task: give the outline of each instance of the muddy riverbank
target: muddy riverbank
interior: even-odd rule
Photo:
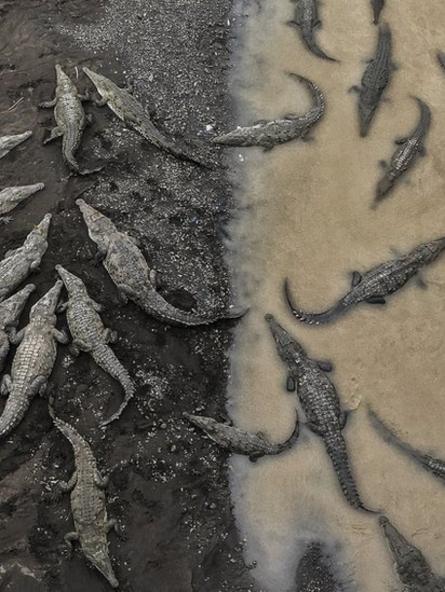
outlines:
[[[213,130],[233,123],[226,75],[230,64],[231,4],[228,0],[207,3],[182,0],[177,2],[64,0],[34,1],[0,2],[1,64],[0,127],[2,134],[33,129],[33,137],[0,162],[1,186],[44,181],[47,188],[13,213],[13,222],[0,228],[0,255],[20,244],[33,225],[48,211],[54,213],[48,249],[39,272],[32,277],[39,295],[55,281],[54,266],[59,262],[83,278],[92,297],[104,305],[103,321],[120,334],[114,351],[135,379],[138,393],[120,420],[104,432],[97,429],[98,421],[118,407],[122,395],[119,387],[84,354],[74,361],[65,347],[61,347],[50,385],[59,415],[71,423],[92,443],[101,471],[112,473],[107,494],[109,515],[117,518],[122,534],[110,536],[110,552],[122,590],[170,592],[254,590],[233,521],[227,479],[226,456],[184,422],[182,411],[199,411],[224,418],[228,354],[234,322],[198,329],[169,328],[146,316],[133,305],[122,306],[104,269],[94,265],[95,246],[89,241],[74,200],[79,195],[109,216],[116,225],[139,239],[144,253],[159,273],[161,292],[177,306],[207,311],[225,308],[232,298],[223,244],[234,203],[225,168],[205,171],[162,154],[125,128],[110,111],[86,105],[95,122],[86,130],[79,155],[82,164],[106,164],[100,175],[67,179],[59,142],[43,147],[41,142],[53,125],[52,111],[39,111],[36,104],[53,96],[56,62],[62,63],[81,89],[87,84],[78,67],[87,63],[122,85],[132,82],[135,95],[152,110],[155,122],[168,133],[187,138],[205,139]],[[41,592],[48,590],[100,592],[108,589],[107,583],[86,562],[78,550],[69,558],[62,536],[73,528],[68,497],[57,493],[56,481],[70,476],[73,456],[69,445],[52,427],[45,400],[36,398],[25,419],[0,447],[0,589],[4,592]],[[208,155],[221,165],[221,153],[213,149]]]

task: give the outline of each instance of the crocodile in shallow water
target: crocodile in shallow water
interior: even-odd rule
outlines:
[[[318,4],[318,0],[293,0],[294,8],[294,18],[287,23],[297,30],[303,42],[309,51],[316,56],[323,59],[335,62],[337,60],[327,55],[318,45],[314,37],[314,31],[321,27],[321,21],[319,17]]]

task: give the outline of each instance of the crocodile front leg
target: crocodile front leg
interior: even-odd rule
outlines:
[[[55,107],[57,100],[56,96],[55,98],[49,101],[44,101],[38,104],[39,108],[43,109],[47,109]]]
[[[17,332],[16,328],[12,327],[10,330],[9,337],[11,344],[16,345],[21,344],[19,343],[23,340],[24,334],[24,329],[21,330]]]

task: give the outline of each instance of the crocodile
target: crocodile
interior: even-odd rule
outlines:
[[[40,223],[29,233],[21,247],[6,252],[4,259],[0,263],[0,302],[13,292],[28,276],[32,272],[37,270],[46,251],[48,246],[47,237],[52,214],[46,214]]]
[[[0,159],[7,155],[14,148],[19,145],[32,136],[32,131],[28,130],[20,134],[13,135],[9,135],[0,137]]]
[[[44,189],[45,185],[42,183],[38,183],[30,185],[8,187],[0,191],[0,216],[4,215],[11,211],[22,202],[38,191]],[[0,218],[0,220],[7,221],[10,219],[8,218]]]
[[[117,588],[119,584],[113,570],[109,556],[107,534],[113,528],[117,532],[117,522],[113,519],[108,519],[104,489],[108,483],[108,478],[101,475],[97,467],[96,461],[90,446],[84,438],[70,425],[55,415],[53,407],[53,399],[49,400],[49,412],[55,425],[70,443],[74,453],[75,471],[68,482],[60,481],[59,485],[62,490],[70,493],[71,508],[75,531],[65,534],[65,541],[72,548],[73,541],[78,541],[84,555],[89,561],[107,580],[113,588]]]
[[[119,232],[111,220],[89,205],[82,198],[75,201],[82,212],[91,240],[95,242],[98,248],[98,255],[102,260],[104,266],[118,290],[120,298],[125,304],[130,299],[145,312],[161,321],[174,325],[196,326],[210,324],[222,319],[229,319],[238,318],[247,312],[242,310],[225,311],[212,316],[204,316],[181,310],[168,303],[156,289],[156,273],[149,269],[148,265],[134,238],[123,232]]]
[[[320,58],[330,61],[336,62],[337,60],[327,55],[324,51],[320,49],[314,38],[314,30],[321,26],[318,9],[318,0],[292,0],[295,6],[294,19],[287,22],[289,25],[297,29],[304,44],[311,53]]]
[[[385,0],[371,0],[371,4],[373,12],[373,23],[378,26],[380,16],[385,4]]]
[[[115,332],[105,328],[99,313],[103,307],[90,297],[82,280],[58,264],[56,269],[64,284],[69,296],[68,301],[59,307],[59,311],[66,311],[68,324],[73,340],[70,350],[73,355],[77,356],[81,351],[89,353],[99,366],[121,384],[125,394],[124,400],[117,411],[109,418],[101,423],[102,426],[107,425],[118,418],[134,395],[135,387],[129,375],[108,344],[116,341],[117,337]]]
[[[407,137],[403,137],[395,140],[395,144],[398,146],[391,158],[389,165],[384,161],[381,161],[381,166],[385,168],[385,173],[381,180],[377,184],[374,207],[387,196],[404,173],[413,166],[418,156],[426,156],[425,142],[425,138],[429,130],[431,122],[431,111],[427,104],[418,97],[413,97],[420,109],[420,119],[414,131]]]
[[[119,87],[114,82],[102,75],[93,71],[87,67],[83,67],[84,72],[94,85],[101,98],[93,102],[99,107],[106,105],[114,112],[117,117],[123,121],[125,125],[140,134],[144,139],[157,148],[166,152],[180,159],[185,160],[197,165],[206,167],[210,166],[188,148],[182,148],[176,142],[162,134],[154,125],[149,114],[139,102],[125,89]]]
[[[76,87],[63,70],[59,64],[55,65],[57,80],[54,100],[42,102],[39,108],[54,108],[54,117],[57,125],[52,130],[48,138],[44,140],[44,144],[51,142],[62,136],[62,151],[63,157],[68,167],[74,172],[81,175],[85,175],[97,172],[103,167],[92,169],[81,170],[77,161],[74,156],[80,145],[84,129],[91,120],[91,118],[86,116],[81,102],[88,97],[80,96]]]
[[[386,442],[396,447],[418,463],[427,471],[431,473],[435,476],[445,481],[445,461],[426,454],[418,450],[409,444],[403,441],[378,415],[373,409],[369,408],[368,411],[373,424]]]
[[[11,343],[18,344],[12,366],[11,375],[3,375],[0,394],[8,396],[3,412],[0,418],[0,438],[8,435],[22,420],[33,398],[37,393],[44,395],[54,365],[57,353],[57,343],[67,343],[67,338],[65,334],[57,330],[55,326],[57,322],[56,309],[63,283],[59,279],[54,286],[31,308],[28,325],[17,333],[13,328],[10,334]]]
[[[392,71],[395,67],[392,62],[392,37],[390,29],[386,23],[379,27],[377,46],[375,55],[369,62],[362,77],[361,86],[353,86],[351,90],[356,91],[359,95],[358,107],[360,127],[360,136],[363,137],[367,136],[378,107],[381,102],[384,92],[390,81]]]
[[[289,76],[305,85],[311,94],[313,101],[312,107],[303,115],[289,114],[281,118],[268,121],[263,120],[255,123],[251,126],[238,127],[230,132],[212,138],[213,143],[231,146],[260,146],[269,151],[276,145],[299,139],[308,140],[310,131],[317,122],[323,117],[325,110],[325,101],[324,96],[319,87],[311,81],[295,73],[288,73]]]
[[[288,279],[285,280],[285,296],[293,315],[300,321],[312,325],[326,324],[333,321],[359,303],[378,304],[382,305],[386,303],[385,298],[401,289],[410,279],[417,275],[419,283],[423,286],[423,281],[420,277],[421,268],[435,261],[445,248],[445,236],[417,246],[408,253],[397,257],[374,267],[362,274],[356,271],[352,273],[352,288],[331,308],[321,313],[308,313],[298,308],[292,298]]]
[[[379,517],[379,523],[382,528],[390,548],[394,561],[395,569],[402,584],[404,592],[445,592],[445,578],[435,575],[422,552],[405,538],[389,520],[386,516]]]
[[[16,326],[22,313],[30,294],[35,290],[35,286],[33,284],[29,284],[21,290],[7,299],[0,303],[0,372],[2,372],[4,368],[4,364],[9,351],[10,342],[8,333],[11,328]]]
[[[357,509],[373,512],[364,506],[359,496],[350,467],[346,443],[342,433],[347,421],[347,412],[341,409],[339,398],[335,387],[326,372],[331,369],[330,364],[312,359],[307,354],[299,342],[285,330],[275,319],[272,314],[266,314],[265,318],[269,326],[276,344],[278,355],[287,366],[288,376],[287,390],[296,390],[306,418],[306,424],[311,431],[322,438],[326,451],[332,462],[344,496],[350,505]]]
[[[282,443],[274,444],[267,440],[262,433],[254,434],[226,424],[219,422],[212,418],[204,416],[196,415],[185,412],[184,416],[193,424],[206,433],[208,437],[221,447],[227,449],[233,453],[248,456],[253,463],[259,458],[268,455],[278,455],[291,448],[298,439],[299,431],[298,417],[297,419],[294,430],[288,439]]]

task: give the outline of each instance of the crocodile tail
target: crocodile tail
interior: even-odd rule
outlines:
[[[303,32],[302,37],[305,44],[311,53],[320,58],[326,60],[333,62],[338,62],[338,60],[326,54],[317,44],[315,40],[312,31],[308,33]]]
[[[209,169],[215,168],[215,163],[211,163],[204,160],[197,155],[193,154],[191,150],[182,149],[177,146],[171,142],[166,142],[162,147],[168,152],[179,159],[187,161],[204,168]]]
[[[29,406],[29,397],[25,396],[16,396],[15,392],[10,393],[5,405],[2,415],[0,417],[0,438],[7,436],[22,420]]]
[[[295,426],[289,438],[285,441],[277,445],[275,450],[272,454],[279,454],[293,447],[297,440],[299,436],[299,426],[298,413],[296,413]]]
[[[224,319],[236,319],[241,317],[246,313],[248,309],[242,309],[238,308],[231,311],[226,311],[220,312],[213,316],[204,316],[196,314],[176,308],[168,302],[155,290],[150,290],[146,295],[143,301],[141,298],[137,302],[145,312],[161,321],[171,325],[184,326],[195,326],[208,325]]]
[[[85,449],[85,447],[89,449],[89,445],[87,443],[74,427],[64,421],[55,414],[54,407],[54,396],[50,395],[48,402],[48,408],[49,414],[53,420],[54,424],[58,429],[68,440],[71,444],[74,450],[77,451],[80,449]]]
[[[109,346],[105,344],[101,344],[94,349],[91,354],[95,362],[107,373],[120,383],[125,393],[123,401],[116,412],[112,414],[109,418],[101,422],[100,426],[105,426],[118,419],[134,395],[135,391],[135,386],[129,374],[117,358]]]
[[[332,462],[344,496],[352,507],[369,512],[376,513],[376,512],[365,507],[361,500],[352,475],[345,441],[340,429],[330,432],[323,438],[326,450]]]
[[[348,306],[342,299],[334,306],[328,310],[321,313],[308,313],[303,311],[297,307],[291,295],[288,278],[285,279],[284,287],[285,297],[293,315],[301,322],[311,325],[327,324],[333,321],[339,316],[345,312]]]

